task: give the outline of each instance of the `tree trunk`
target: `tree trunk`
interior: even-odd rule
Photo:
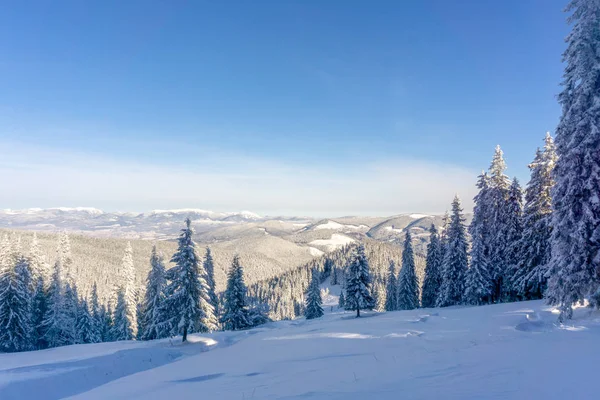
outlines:
[[[357,313],[356,318],[359,318],[360,316],[360,308],[361,307],[357,306],[356,311]]]
[[[186,342],[187,340],[187,324],[183,329],[182,342]]]

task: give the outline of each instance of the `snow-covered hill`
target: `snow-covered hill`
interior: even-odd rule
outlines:
[[[538,301],[465,308],[429,309],[368,315],[357,320],[349,313],[335,311],[318,320],[281,321],[248,331],[194,335],[192,344],[180,345],[177,341],[127,342],[72,346],[35,352],[0,355],[0,399],[56,399],[71,396],[82,399],[288,399],[449,399],[597,399],[597,357],[600,352],[600,314],[579,308],[569,325],[557,325],[554,311]]]

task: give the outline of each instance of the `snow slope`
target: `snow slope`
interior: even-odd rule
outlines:
[[[463,399],[591,399],[597,396],[597,359],[600,352],[600,314],[578,309],[574,320],[567,326],[556,325],[556,315],[539,301],[478,307],[420,310],[367,315],[357,320],[350,313],[333,312],[318,320],[282,321],[245,332],[222,332],[204,336],[193,336],[197,343],[174,345],[165,340],[146,343],[124,342],[115,352],[115,344],[83,345],[38,352],[0,355],[0,398],[4,400],[21,398],[54,399],[70,396],[79,399],[279,399]],[[67,355],[77,353],[76,360]]]

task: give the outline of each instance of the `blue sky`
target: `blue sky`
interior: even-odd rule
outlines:
[[[63,206],[92,206],[109,209],[138,210],[195,206],[223,210],[250,208],[261,213],[346,214],[385,214],[401,212],[442,212],[457,191],[468,208],[477,172],[489,164],[495,144],[502,144],[509,167],[508,173],[526,181],[528,164],[547,130],[554,131],[561,110],[555,100],[562,72],[561,55],[567,30],[562,0],[458,1],[237,1],[99,1],[13,2],[0,14],[0,158],[0,178],[21,190],[0,195],[0,208]],[[167,184],[181,178],[182,172],[194,188],[189,194]],[[153,182],[138,178],[146,173],[156,176],[156,194],[148,188]],[[140,175],[128,176],[121,186],[115,182],[134,169]],[[48,182],[65,181],[60,192]],[[171,189],[181,194],[164,195]],[[434,193],[427,186],[441,188]]]

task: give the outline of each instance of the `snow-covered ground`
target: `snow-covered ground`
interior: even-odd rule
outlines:
[[[598,397],[597,366],[600,350],[600,314],[579,308],[574,319],[569,325],[559,326],[551,309],[538,301],[478,307],[419,310],[378,314],[370,313],[357,320],[349,313],[334,311],[317,320],[282,321],[244,332],[223,332],[202,336],[192,335],[193,343],[182,345],[166,340],[143,343],[128,342],[73,346],[37,352],[0,355],[0,399],[56,399],[71,396],[82,399],[329,399],[573,399],[593,399]],[[328,297],[326,311],[330,311],[336,297],[332,291]]]

